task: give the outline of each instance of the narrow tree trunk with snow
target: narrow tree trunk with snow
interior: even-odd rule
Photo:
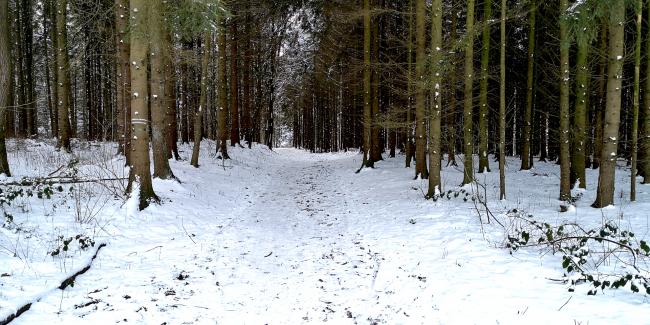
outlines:
[[[583,32],[578,31],[577,40],[576,69],[575,96],[572,140],[573,144],[571,158],[570,186],[573,187],[576,182],[579,182],[579,188],[586,189],[586,157],[587,131],[586,127],[587,119],[587,97],[589,78],[589,69],[587,62],[589,49],[591,44]]]
[[[570,142],[569,134],[570,130],[569,101],[570,70],[569,59],[569,55],[570,45],[567,22],[566,11],[568,7],[568,0],[560,0],[560,76],[560,109],[559,113],[560,117],[559,137],[560,147],[560,200],[567,201],[571,198],[570,165]]]
[[[468,184],[474,181],[473,168],[473,153],[474,149],[473,142],[473,91],[474,69],[473,67],[474,53],[473,47],[474,43],[473,32],[474,34],[474,12],[475,0],[467,0],[466,32],[465,46],[464,99],[463,124],[464,172],[463,185]]]
[[[597,193],[597,197],[592,206],[596,208],[601,208],[614,204],[615,180],[616,163],[618,155],[617,153],[621,106],[624,54],[624,38],[625,6],[624,2],[617,2],[609,7],[610,12],[609,19],[609,54],[606,108],[604,118],[603,139]]]
[[[490,172],[488,153],[488,138],[489,134],[488,127],[489,117],[488,96],[490,52],[490,21],[492,14],[492,0],[484,0],[484,22],[482,40],[481,69],[480,78],[479,111],[479,166],[478,173]]]
[[[219,77],[218,91],[219,103],[217,111],[219,142],[220,142],[219,149],[222,159],[229,159],[227,142],[228,138],[227,118],[228,114],[227,76],[227,64],[226,49],[227,45],[226,32],[226,24],[224,18],[220,16],[218,26],[218,69]]]
[[[59,121],[58,122],[58,149],[68,152],[71,152],[70,139],[71,135],[69,113],[70,109],[69,105],[70,85],[67,45],[66,17],[67,13],[67,0],[57,0],[56,12],[57,40],[57,68],[58,100],[57,104]]]
[[[371,114],[372,109],[371,100],[372,100],[371,93],[371,27],[371,13],[370,0],[364,0],[363,5],[364,36],[363,45],[364,56],[363,67],[363,90],[364,94],[363,125],[363,167],[374,167],[374,162],[370,159],[369,154],[371,146],[371,127],[372,123]]]
[[[429,163],[430,169],[428,193],[427,196],[433,198],[441,193],[442,189],[441,178],[441,109],[442,104],[440,84],[441,82],[441,73],[444,66],[442,60],[442,0],[433,0],[432,5],[431,46],[431,83],[432,87],[431,92],[431,97],[429,151]],[[420,84],[422,88],[425,84]]]
[[[535,76],[534,72],[535,62],[535,51],[536,15],[537,11],[536,0],[531,0],[530,5],[529,23],[528,56],[527,77],[526,100],[526,106],[524,114],[524,121],[523,140],[521,162],[521,170],[530,170],[533,166],[533,151],[531,147],[533,115]]]
[[[505,166],[506,160],[505,156],[506,136],[506,41],[506,22],[507,4],[506,0],[501,0],[501,13],[500,36],[501,40],[500,45],[500,90],[499,121],[499,156],[500,186],[500,200],[506,200],[506,187]]]
[[[163,4],[159,0],[149,2],[148,21],[150,47],[149,51],[150,63],[150,105],[152,122],[151,127],[154,170],[153,176],[162,179],[173,179],[174,176],[169,164],[169,147],[167,143],[167,106],[165,94],[165,77],[167,73],[163,70],[166,68],[165,61],[165,36],[166,30],[163,19]]]
[[[150,168],[149,131],[149,97],[147,77],[147,57],[149,46],[149,38],[146,13],[148,5],[153,6],[161,0],[130,0],[131,32],[130,51],[131,73],[131,128],[132,132],[131,159],[131,165],[128,190],[131,195],[137,195],[139,200],[139,209],[143,210],[153,201],[159,200],[153,190]]]
[[[6,134],[6,115],[7,109],[10,105],[11,101],[10,95],[11,81],[13,77],[12,69],[13,70],[10,50],[9,29],[8,0],[0,1],[0,174],[7,176],[11,176],[10,168],[8,163],[5,138]]]
[[[416,38],[415,84],[416,89],[415,100],[415,119],[416,165],[416,178],[428,179],[428,171],[426,161],[426,145],[427,141],[426,134],[426,114],[425,110],[426,100],[426,33],[427,29],[426,24],[426,5],[425,0],[416,0],[415,5],[416,22],[415,26]]]
[[[201,92],[199,106],[195,113],[194,122],[195,120],[194,135],[194,146],[191,161],[191,165],[197,168],[199,167],[199,160],[200,146],[202,138],[202,120],[203,112],[206,108],[207,98],[207,88],[208,72],[212,42],[212,34],[206,31],[203,42],[203,55],[201,69]]]
[[[230,47],[230,70],[231,72],[230,89],[231,108],[230,112],[231,120],[231,146],[235,146],[240,144],[240,127],[239,104],[239,76],[238,59],[239,61],[238,52],[238,31],[236,18],[232,18],[230,26],[231,33],[230,38],[231,38]]]
[[[127,166],[129,164],[130,142],[130,102],[130,90],[129,45],[128,27],[129,13],[129,5],[127,0],[115,0],[116,58],[116,104],[118,147],[118,154],[125,154]]]
[[[636,182],[637,172],[638,140],[639,107],[640,105],[640,80],[641,60],[642,28],[643,16],[642,12],[643,6],[643,0],[638,0],[635,4],[636,22],[635,49],[635,61],[633,95],[633,114],[631,134],[632,138],[631,167],[631,174],[630,197],[630,201],[636,201]]]

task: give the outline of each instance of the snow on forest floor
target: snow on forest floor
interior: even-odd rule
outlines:
[[[427,181],[413,180],[413,169],[404,169],[403,157],[386,160],[355,175],[362,158],[358,153],[312,154],[297,149],[230,148],[233,159],[224,163],[214,157],[215,144],[205,141],[199,170],[191,167],[187,161],[172,162],[172,168],[181,182],[154,180],[154,187],[163,202],[137,214],[118,197],[123,181],[105,187],[89,184],[56,190],[51,198],[19,198],[4,209],[14,217],[0,228],[0,320],[26,302],[40,300],[11,324],[102,324],[123,323],[162,324],[476,324],[649,324],[649,297],[620,288],[589,297],[580,285],[572,294],[565,285],[553,280],[562,278],[561,258],[531,247],[511,254],[503,248],[504,233],[495,223],[481,226],[474,203],[458,198],[434,202],[423,199]],[[636,232],[639,238],[647,238],[650,218],[650,186],[640,184],[637,204],[628,201],[629,167],[618,170],[617,207],[596,210],[589,207],[595,196],[596,171],[588,171],[589,188],[569,213],[558,213],[558,166],[539,162],[533,171],[518,172],[519,160],[508,160],[508,201],[498,201],[498,171],[477,177],[487,185],[488,207],[504,222],[506,211],[516,208],[553,224],[576,222],[586,227],[599,226],[607,219]],[[3,181],[60,173],[59,167],[67,165],[71,157],[55,152],[49,143],[30,141],[9,142],[14,177]],[[113,157],[114,145],[76,145],[78,175],[99,178],[126,177],[122,159]],[[95,249],[80,250],[76,235],[88,236],[95,244],[106,243],[89,270],[63,291],[56,289],[62,279],[86,265]],[[443,173],[443,189],[455,189],[462,179],[462,170],[448,166]],[[61,239],[74,238],[66,252]],[[183,146],[181,155],[187,159],[192,148]],[[61,254],[51,256],[58,247]]]

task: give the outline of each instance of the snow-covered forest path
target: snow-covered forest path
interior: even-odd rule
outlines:
[[[307,323],[358,324],[465,324],[570,323],[594,319],[607,324],[619,320],[619,314],[637,314],[644,298],[640,296],[618,300],[607,296],[589,297],[568,293],[565,286],[549,280],[561,276],[557,258],[541,259],[534,250],[511,256],[507,250],[496,248],[500,236],[490,227],[485,241],[474,206],[461,198],[435,203],[421,199],[426,183],[412,180],[412,170],[403,168],[402,158],[385,160],[378,168],[354,174],[361,157],[353,153],[313,155],[294,149],[279,149],[275,152],[239,150],[225,167],[206,156],[200,170],[175,161],[172,167],[183,183],[156,180],[154,185],[164,203],[136,215],[126,208],[117,208],[105,218],[96,236],[109,242],[88,273],[77,279],[74,287],[45,297],[17,320],[16,324],[52,323],[233,324],[294,324]],[[449,168],[444,180],[446,184],[456,184],[462,175]],[[583,308],[597,304],[607,308]]]

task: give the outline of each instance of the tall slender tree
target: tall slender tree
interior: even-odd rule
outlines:
[[[206,30],[203,41],[203,54],[201,68],[201,80],[200,84],[201,88],[200,100],[198,108],[195,112],[194,143],[193,151],[191,161],[191,165],[197,168],[199,167],[199,160],[200,146],[203,135],[202,134],[202,122],[204,110],[207,110],[207,92],[208,72],[212,42],[212,34],[207,31]]]
[[[534,98],[535,72],[534,74],[535,64],[535,43],[537,7],[536,0],[531,0],[530,3],[529,22],[528,41],[528,57],[527,76],[526,99],[526,105],[524,113],[524,120],[523,141],[521,161],[521,170],[530,170],[533,166],[533,156],[531,148]]]
[[[570,66],[569,62],[570,50],[570,37],[568,32],[567,19],[568,0],[560,0],[560,74],[561,78],[560,83],[560,126],[559,130],[560,138],[560,192],[559,199],[567,202],[571,197],[570,170],[570,140],[569,136],[570,128],[569,88],[570,82]]]
[[[115,24],[116,34],[115,32],[116,50],[116,105],[117,125],[118,143],[118,154],[125,154],[127,166],[129,163],[130,129],[129,125],[130,119],[130,72],[129,49],[128,24],[129,16],[129,5],[128,0],[115,0]]]
[[[473,37],[474,31],[474,12],[475,0],[467,0],[466,32],[465,46],[464,99],[463,124],[464,172],[463,184],[469,184],[474,180],[473,169],[473,153],[474,149],[473,142],[473,91],[474,69],[473,65],[474,55],[474,49],[473,51],[474,41]]]
[[[505,155],[506,137],[506,43],[506,24],[507,4],[507,0],[501,0],[500,38],[500,88],[499,123],[499,160],[500,182],[500,200],[506,200],[506,184],[505,167],[506,159]]]
[[[363,150],[364,154],[363,159],[363,167],[374,167],[374,162],[370,159],[369,154],[371,146],[371,128],[372,122],[371,115],[372,107],[371,103],[372,99],[371,94],[371,30],[371,11],[370,0],[364,0],[363,5],[363,22],[364,26],[363,49],[364,56],[363,67],[363,98],[364,102],[363,115]]]
[[[619,134],[620,116],[622,97],[623,66],[624,58],[624,37],[625,13],[626,9],[625,2],[620,2],[613,2],[609,4],[609,43],[606,108],[604,118],[604,124],[602,144],[601,163],[598,182],[597,197],[592,206],[596,208],[601,208],[614,204],[615,176]]]
[[[149,132],[149,92],[147,78],[147,73],[149,42],[149,29],[147,25],[147,13],[148,7],[160,6],[161,0],[130,0],[130,29],[131,33],[130,48],[131,76],[131,118],[130,122],[132,131],[131,160],[131,165],[128,190],[132,196],[138,196],[139,210],[144,210],[150,203],[158,200],[153,188],[150,167]]]
[[[480,79],[479,110],[479,166],[478,173],[490,172],[488,153],[488,138],[489,134],[488,127],[489,116],[488,97],[489,75],[490,57],[490,40],[491,34],[490,25],[490,21],[492,14],[492,0],[484,0],[484,21],[482,41],[481,66]]]
[[[640,81],[641,59],[642,42],[643,4],[643,0],[637,0],[635,3],[636,25],[635,44],[635,61],[633,95],[633,115],[631,131],[632,135],[631,154],[631,176],[630,199],[632,201],[636,201],[636,188],[638,145],[638,128],[639,118],[640,96]]]
[[[433,197],[440,194],[442,190],[441,178],[440,174],[441,170],[441,108],[442,104],[441,95],[441,74],[443,65],[442,58],[442,0],[433,0],[432,5],[431,46],[431,96],[432,100],[430,114],[430,137],[429,160],[430,168],[428,196]]]
[[[218,26],[218,55],[219,79],[218,92],[219,104],[217,112],[220,149],[221,158],[225,160],[230,158],[228,154],[228,147],[227,143],[228,135],[227,121],[228,111],[227,80],[227,64],[226,49],[227,45],[226,30],[226,23],[223,17],[219,19]]]
[[[167,143],[168,118],[165,91],[166,84],[165,80],[167,73],[163,70],[167,68],[165,60],[166,50],[165,39],[166,41],[166,27],[164,23],[164,10],[162,1],[150,1],[148,11],[148,20],[149,38],[150,90],[151,92],[149,100],[151,120],[151,128],[154,170],[153,176],[162,179],[173,179],[174,175],[169,164],[169,147]]]
[[[58,99],[57,103],[59,120],[58,123],[58,149],[68,152],[71,152],[70,140],[71,132],[69,116],[70,107],[69,103],[70,89],[69,63],[67,44],[67,0],[57,0],[56,13],[57,47],[57,69]]]
[[[231,146],[235,146],[240,144],[240,130],[239,97],[239,68],[238,64],[239,60],[238,49],[238,40],[239,36],[238,31],[238,27],[236,18],[232,18],[230,25],[230,64],[231,62],[230,68],[231,74],[230,85],[231,111],[230,109],[231,121]]]
[[[8,0],[0,1],[0,174],[7,176],[11,176],[10,168],[8,163],[5,139],[6,133],[6,115],[7,109],[10,105],[11,101],[10,95],[11,79],[13,78],[12,71],[13,70],[11,56],[9,35],[10,31],[9,26],[9,15]]]
[[[416,36],[416,49],[415,72],[416,85],[415,104],[415,121],[416,125],[415,130],[416,154],[416,178],[428,179],[428,172],[426,162],[426,120],[425,116],[426,94],[426,30],[426,5],[425,0],[416,0],[415,4]]]

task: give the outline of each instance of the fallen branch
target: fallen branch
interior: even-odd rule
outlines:
[[[98,183],[112,181],[121,181],[128,180],[128,178],[113,178],[91,179],[76,179],[72,178],[52,177],[45,177],[47,178],[35,179],[31,180],[27,179],[19,181],[10,182],[4,183],[0,183],[0,186],[32,186],[36,184],[48,183],[57,184],[70,184],[93,183]]]
[[[63,290],[69,286],[74,284],[75,279],[79,276],[87,272],[98,255],[99,251],[107,245],[102,242],[97,248],[94,254],[86,266],[63,281],[61,283],[58,287],[58,289]],[[4,319],[0,321],[0,325],[6,325],[13,321],[24,313],[28,311],[35,302],[38,302],[42,299],[40,298],[32,302],[27,303],[22,306],[14,313],[9,315]]]

